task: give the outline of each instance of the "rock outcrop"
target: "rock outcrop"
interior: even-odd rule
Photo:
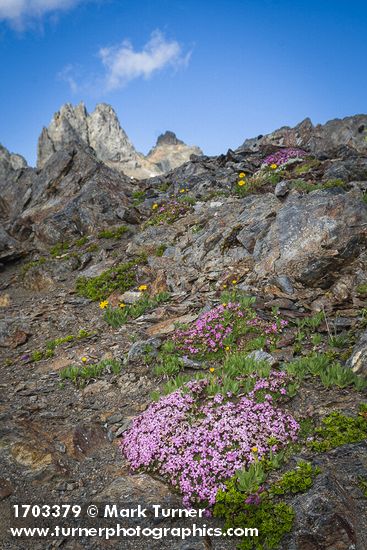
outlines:
[[[201,154],[201,149],[187,146],[171,132],[166,132],[164,140],[159,138],[156,146],[147,157],[137,152],[125,132],[121,127],[116,114],[112,107],[106,104],[98,104],[92,113],[88,114],[85,106],[82,102],[75,107],[70,104],[65,104],[54,116],[48,128],[43,128],[38,144],[38,168],[42,168],[53,153],[62,150],[67,146],[73,144],[87,145],[93,149],[98,159],[113,168],[128,176],[140,179],[161,174],[178,166],[189,160],[191,154]]]
[[[367,521],[364,513],[365,503],[355,481],[357,479],[365,479],[367,472],[366,449],[366,442],[353,445],[348,445],[335,449],[317,461],[323,473],[317,478],[313,487],[306,494],[297,496],[294,500],[293,505],[296,511],[296,519],[292,536],[281,546],[286,550],[307,550],[362,549],[367,546]]]
[[[68,144],[64,149],[54,153],[47,161],[38,175],[34,174],[30,182],[28,202],[22,212],[8,223],[8,232],[22,240],[29,239],[36,242],[41,246],[79,237],[92,232],[99,228],[121,223],[134,217],[129,210],[130,203],[128,197],[132,191],[130,179],[110,168],[96,158],[93,150],[76,145]]]
[[[0,143],[0,178],[3,180],[8,178],[14,171],[27,167],[27,163],[25,159],[21,155],[17,154],[11,153],[4,147]]]
[[[314,126],[309,118],[307,118],[293,128],[287,127],[283,127],[267,135],[246,140],[237,151],[258,151],[268,145],[283,147],[300,147],[319,155],[326,154],[328,155],[341,149],[350,150],[363,154],[367,154],[367,115],[361,114],[340,119],[336,119],[329,121],[323,125],[319,124]]]

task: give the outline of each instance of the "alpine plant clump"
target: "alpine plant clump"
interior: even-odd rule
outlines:
[[[277,167],[282,165],[286,163],[291,159],[296,158],[303,159],[308,154],[303,150],[295,148],[286,148],[280,150],[273,154],[268,156],[263,160],[263,164],[269,166],[273,166]]]
[[[244,468],[297,439],[299,425],[291,415],[276,407],[267,396],[259,403],[256,398],[258,391],[267,393],[278,386],[279,381],[274,381],[274,387],[270,389],[268,381],[258,380],[252,393],[233,402],[219,393],[211,399],[205,398],[205,390],[210,381],[206,379],[189,382],[182,388],[162,398],[133,420],[131,427],[124,433],[121,443],[121,450],[133,470],[143,470],[163,476],[171,485],[182,493],[184,506],[198,504],[210,507],[215,504],[217,492],[226,490],[225,482],[239,470]]]
[[[244,317],[244,314],[239,303],[220,304],[209,311],[202,314],[196,321],[193,326],[186,330],[180,330],[176,331],[173,338],[178,348],[179,349],[194,355],[208,350],[215,352],[225,347],[228,337],[233,331],[236,321]]]
[[[271,321],[260,319],[251,309],[242,307],[240,303],[233,302],[223,303],[202,314],[199,317],[189,328],[176,330],[172,338],[178,350],[186,354],[199,357],[209,352],[217,352],[221,350],[227,350],[241,335],[251,332],[254,337],[259,336],[263,336],[267,337],[266,343],[271,343],[271,337],[282,333],[288,323],[286,320],[281,319],[277,316]]]

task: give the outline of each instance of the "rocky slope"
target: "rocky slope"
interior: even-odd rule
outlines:
[[[36,171],[2,151],[0,259],[0,351],[2,355],[0,405],[0,538],[3,549],[54,548],[55,542],[10,540],[6,532],[13,504],[26,502],[89,503],[161,503],[176,508],[198,485],[215,497],[219,526],[226,520],[258,526],[262,544],[288,550],[364,550],[367,545],[366,455],[367,299],[367,145],[364,114],[314,127],[306,121],[294,129],[283,128],[268,136],[246,141],[239,149],[217,157],[196,156],[169,173],[135,182],[102,161],[86,140],[65,142]],[[205,462],[200,484],[173,486],[173,473],[182,453],[186,453],[183,471],[188,477],[199,462],[185,436],[198,437],[208,445],[200,459],[210,450],[215,458]],[[234,550],[238,543],[232,539],[196,536],[187,540],[149,540],[149,548]],[[63,539],[55,543],[65,548],[147,548],[147,540]],[[260,457],[263,470],[255,482],[244,477],[241,486],[231,468],[238,459],[247,472]],[[147,458],[152,449],[151,434],[164,459],[133,470],[140,452]],[[180,394],[180,387],[198,376],[199,387]],[[214,482],[227,477],[233,480],[221,494]],[[167,133],[159,142],[177,148],[177,138]],[[269,418],[278,418],[275,432],[269,439]],[[188,409],[189,419],[183,416],[192,392],[196,409]],[[183,526],[178,520],[154,524]],[[152,409],[152,391],[161,396]],[[164,446],[171,435],[177,445]],[[171,477],[164,470],[169,456]],[[247,538],[241,548],[253,548]],[[228,436],[229,448],[220,444]],[[138,431],[145,421],[149,429]]]
[[[67,146],[78,144],[91,147],[95,153],[97,158],[113,168],[130,177],[139,178],[149,177],[166,172],[189,160],[191,153],[201,154],[201,150],[197,147],[187,146],[171,132],[165,134],[166,138],[158,138],[156,146],[147,157],[137,152],[125,132],[121,127],[116,114],[110,105],[104,104],[98,104],[92,113],[88,114],[84,104],[80,104],[74,107],[70,104],[66,104],[54,116],[48,128],[43,129],[38,142],[38,155],[37,166],[42,169],[54,152],[62,150]]]

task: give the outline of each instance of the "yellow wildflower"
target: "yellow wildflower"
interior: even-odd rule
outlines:
[[[214,373],[215,369],[215,368],[212,367],[208,370],[212,373]]]
[[[278,165],[277,167],[277,164],[274,163],[270,165],[270,168],[274,170],[277,169]]]
[[[158,204],[156,203],[155,202],[152,206],[152,208],[153,210],[158,208]]]
[[[222,306],[225,307],[227,306],[227,303],[223,303]]]
[[[245,178],[246,176],[244,172],[242,172],[239,174],[239,178]]]
[[[225,349],[225,351],[230,351],[230,347],[228,346],[226,346]]]
[[[180,188],[180,193],[184,193],[185,191],[185,190],[183,187],[181,190]]]
[[[237,284],[237,280],[233,279],[235,280],[232,280],[232,284],[235,285]]]
[[[102,309],[106,309],[104,308],[108,307],[109,302],[107,301],[109,300],[103,300],[105,301],[101,301],[99,305],[99,307]]]
[[[119,307],[122,309],[126,307],[126,304],[122,303],[121,304],[120,302]]]
[[[227,284],[223,284],[222,288],[225,289],[227,288]]]
[[[147,289],[147,285],[143,284],[144,285],[140,285],[138,288],[139,291],[146,291]]]
[[[251,451],[255,453],[259,452],[258,451],[258,448],[255,446],[251,448]]]
[[[81,359],[83,363],[86,363],[88,361],[87,357],[82,357]]]
[[[243,186],[244,186],[246,182],[243,180],[239,180],[238,182],[238,186],[242,187]]]

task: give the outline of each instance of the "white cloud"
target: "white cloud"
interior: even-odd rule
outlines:
[[[66,82],[67,82],[70,88],[73,93],[77,93],[78,92],[80,87],[79,86],[74,75],[75,71],[74,67],[71,65],[67,65],[64,69],[57,74],[57,78]]]
[[[40,18],[46,14],[71,8],[82,2],[84,0],[0,0],[0,21],[5,20],[17,27],[22,28],[26,22],[30,19]]]
[[[148,78],[158,71],[168,66],[177,68],[188,63],[190,58],[191,52],[184,54],[181,45],[176,41],[170,41],[166,40],[161,32],[157,30],[151,34],[150,39],[140,51],[134,51],[132,44],[128,41],[124,41],[120,46],[108,47],[100,49],[99,56],[106,69],[105,79],[105,90],[110,91],[123,87],[130,81],[140,77]]]

